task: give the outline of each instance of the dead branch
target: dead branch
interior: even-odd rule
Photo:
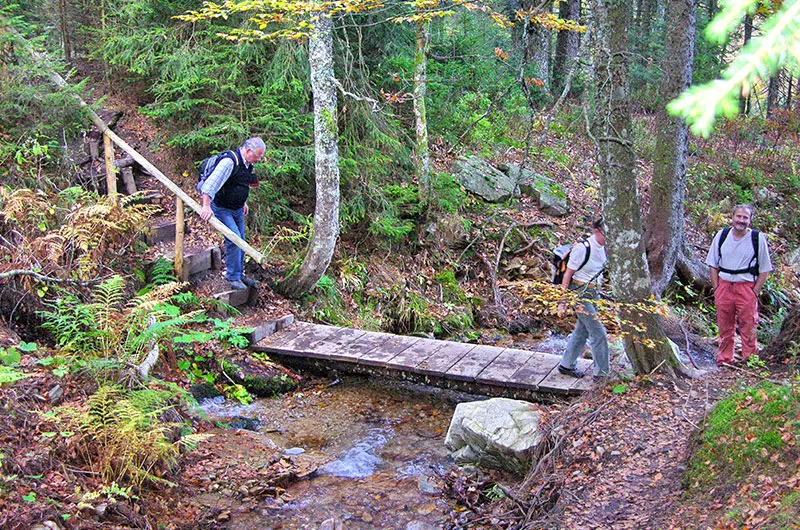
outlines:
[[[61,284],[65,283],[82,286],[90,285],[100,280],[81,281],[72,279],[63,279],[50,277],[31,270],[16,269],[0,273],[0,280],[20,276],[32,276],[37,280],[43,282]]]

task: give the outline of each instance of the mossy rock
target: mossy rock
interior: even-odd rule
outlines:
[[[205,381],[201,381],[192,385],[189,390],[192,396],[199,402],[200,402],[206,399],[212,399],[223,395],[215,386]]]
[[[282,366],[267,360],[262,360],[251,357],[226,358],[222,362],[222,369],[235,383],[240,384],[251,394],[260,397],[272,397],[295,390],[303,378]]]

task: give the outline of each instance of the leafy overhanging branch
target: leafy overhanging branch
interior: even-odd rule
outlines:
[[[773,76],[782,65],[794,70],[800,69],[800,0],[786,0],[780,10],[768,17],[762,27],[763,34],[749,42],[738,56],[723,73],[721,78],[702,85],[689,88],[680,97],[668,104],[667,108],[670,113],[686,120],[694,134],[705,137],[709,137],[718,116],[732,117],[739,112],[738,98],[740,94],[747,95],[754,84]],[[718,40],[727,34],[732,25],[727,21],[742,14],[756,0],[738,0],[725,6],[709,27],[707,34],[710,40]]]

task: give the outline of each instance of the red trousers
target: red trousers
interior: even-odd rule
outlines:
[[[734,346],[734,334],[738,323],[742,347],[742,359],[746,360],[750,355],[758,353],[756,334],[758,319],[758,298],[753,290],[754,282],[730,282],[720,279],[714,294],[716,309],[716,317],[719,333],[718,364],[733,362]]]

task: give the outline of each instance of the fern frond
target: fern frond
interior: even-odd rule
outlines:
[[[125,282],[121,276],[116,275],[101,283],[93,292],[93,303],[86,306],[94,313],[99,325],[103,329],[108,329],[114,327],[114,323],[119,323],[121,315],[120,309],[123,303]]]

